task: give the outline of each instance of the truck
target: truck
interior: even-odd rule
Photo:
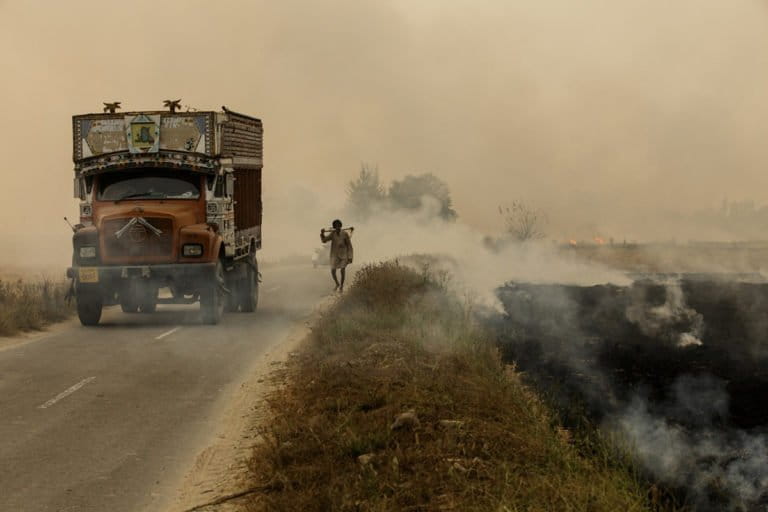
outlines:
[[[180,101],[166,101],[167,110],[117,112],[120,103],[105,103],[104,112],[73,116],[74,195],[79,201],[80,222],[74,226],[72,266],[67,270],[80,322],[87,327],[99,324],[104,306],[119,305],[125,313],[153,313],[159,304],[199,304],[203,323],[218,324],[224,312],[254,312],[258,305],[260,275],[256,252],[261,248],[263,141],[262,120],[224,108],[220,111],[177,111]]]

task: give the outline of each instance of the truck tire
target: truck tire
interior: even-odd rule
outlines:
[[[103,300],[99,289],[94,290],[84,289],[78,291],[76,299],[77,305],[77,311],[79,319],[82,325],[87,326],[94,326],[99,323],[103,307]]]
[[[156,310],[157,306],[156,302],[146,302],[148,303],[143,303],[139,306],[139,310],[140,312],[145,314],[154,313]]]
[[[200,304],[203,323],[214,325],[219,323],[223,315],[225,303],[225,298],[223,289],[224,279],[224,269],[220,260],[216,265],[214,275],[210,282],[201,290],[200,299]]]
[[[137,313],[139,306],[137,303],[130,300],[121,300],[120,304],[121,310],[125,313]]]
[[[156,288],[151,288],[144,291],[140,302],[138,308],[140,312],[145,314],[154,313],[157,307],[158,289]]]
[[[259,286],[258,263],[255,258],[246,265],[245,279],[241,282],[241,286],[239,287],[240,307],[241,312],[252,312],[256,311],[258,304]]]
[[[234,276],[230,276],[227,281],[227,287],[230,293],[225,296],[225,311],[231,313],[239,311],[241,291],[240,290],[242,286],[241,281]]]
[[[136,313],[139,308],[139,302],[136,297],[135,286],[130,285],[124,287],[119,293],[119,297],[121,309],[125,313]]]

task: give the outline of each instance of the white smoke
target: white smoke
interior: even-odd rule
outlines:
[[[406,257],[416,254],[434,255],[449,268],[456,286],[468,291],[485,305],[498,305],[495,291],[498,286],[510,280],[588,285],[603,283],[629,284],[630,280],[621,272],[602,266],[563,257],[555,243],[543,241],[508,245],[497,251],[487,247],[484,240],[490,235],[461,221],[447,222],[438,217],[441,205],[437,200],[428,196],[423,197],[420,210],[398,211],[382,208],[363,221],[345,215],[343,205],[335,205],[319,200],[305,188],[297,185],[290,194],[266,198],[265,211],[264,254],[268,260],[278,260],[298,256],[299,261],[310,262],[313,250],[320,245],[319,228],[329,227],[333,219],[340,218],[346,227],[355,227],[352,237],[356,265]]]
[[[632,290],[631,297],[632,301],[626,311],[626,318],[632,323],[637,325],[643,334],[650,337],[666,339],[680,347],[695,346],[702,345],[701,336],[703,331],[704,323],[702,315],[687,306],[684,294],[679,280],[669,280],[662,282],[665,292],[665,302],[659,306],[652,306],[646,298],[644,290],[639,288]]]
[[[386,211],[379,212],[355,231],[356,256],[363,261],[379,261],[401,257],[411,254],[429,254],[443,257],[445,261],[451,262],[451,270],[459,285],[475,293],[478,298],[486,304],[497,304],[495,289],[504,282],[518,280],[529,282],[569,283],[584,285],[603,283],[628,283],[629,279],[620,272],[605,267],[562,258],[557,245],[551,242],[534,242],[511,244],[497,250],[488,247],[484,242],[489,235],[458,220],[454,222],[441,221],[436,215],[441,205],[435,201],[424,197],[421,210],[413,213]]]
[[[636,456],[642,464],[668,485],[684,487],[691,491],[697,510],[735,511],[744,510],[766,510],[765,503],[768,490],[768,440],[764,434],[754,434],[741,430],[725,430],[716,428],[712,423],[727,413],[728,395],[723,382],[709,377],[683,376],[675,384],[675,399],[668,407],[667,415],[650,412],[647,400],[637,397],[610,419],[608,428],[621,432],[630,442]],[[671,418],[686,416],[687,426]],[[754,508],[761,502],[764,508]]]

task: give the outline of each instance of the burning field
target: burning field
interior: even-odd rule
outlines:
[[[521,371],[562,410],[566,424],[575,425],[584,417],[626,440],[648,477],[670,490],[669,500],[682,507],[699,511],[741,511],[764,510],[768,507],[768,348],[765,337],[768,315],[768,284],[758,275],[727,275],[705,274],[663,275],[635,275],[631,285],[570,286],[566,285],[509,283],[497,291],[505,310],[494,321],[506,359],[514,360]]]

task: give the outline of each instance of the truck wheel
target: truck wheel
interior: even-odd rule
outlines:
[[[200,299],[200,303],[203,322],[207,324],[218,324],[222,318],[225,304],[225,300],[224,293],[222,289],[224,282],[224,271],[222,263],[219,260],[216,265],[214,276],[210,283],[201,291]]]
[[[137,312],[139,307],[138,304],[132,301],[128,300],[123,300],[120,302],[121,310],[125,313],[135,313]]]
[[[82,290],[78,292],[76,300],[77,304],[77,311],[79,319],[82,325],[87,326],[94,326],[98,324],[102,313],[103,304],[103,300],[99,290]]]
[[[155,302],[147,302],[149,303],[144,303],[139,306],[139,308],[140,312],[146,314],[150,313],[154,313],[156,311],[157,305]]]
[[[258,263],[254,258],[253,265],[249,264],[246,265],[246,275],[244,280],[241,284],[239,292],[240,300],[240,308],[242,312],[252,312],[256,311],[258,304],[259,285],[258,268]]]
[[[150,288],[152,289],[144,290],[141,302],[138,307],[139,311],[146,314],[149,313],[155,313],[157,306],[158,288]]]
[[[225,311],[230,313],[234,312],[238,312],[241,300],[240,299],[242,283],[237,278],[231,277],[227,280],[227,288],[229,289],[230,293],[225,296]]]
[[[136,313],[139,308],[139,301],[137,300],[136,287],[132,284],[127,284],[119,293],[119,297],[121,309],[124,313]]]

